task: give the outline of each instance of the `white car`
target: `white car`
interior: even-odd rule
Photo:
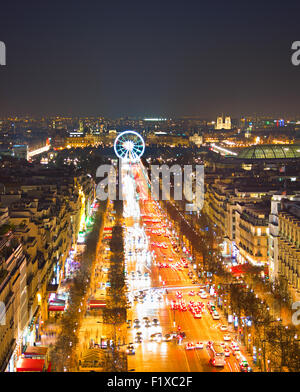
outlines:
[[[220,318],[221,317],[217,314],[212,314],[212,318],[215,320],[219,320]]]
[[[227,331],[228,329],[229,328],[225,325],[221,325],[220,328],[221,331]]]
[[[233,351],[233,354],[238,361],[240,362],[242,359],[243,358],[240,351],[239,350],[237,351]]]
[[[195,345],[192,343],[188,343],[185,345],[185,349],[188,350],[190,350],[195,348]]]
[[[197,350],[198,349],[203,349],[204,348],[204,344],[201,342],[197,342],[195,346]]]
[[[228,334],[227,334],[223,336],[224,341],[230,341],[231,340],[231,336]]]
[[[204,292],[200,294],[201,299],[206,299],[208,296],[208,294]]]

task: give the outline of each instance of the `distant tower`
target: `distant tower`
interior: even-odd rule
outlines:
[[[83,126],[83,122],[81,119],[79,122],[79,131],[82,132],[83,132],[84,127]]]
[[[231,120],[230,116],[226,116],[228,117],[225,117],[225,124],[224,128],[227,129],[231,129]]]
[[[216,129],[222,129],[223,127],[223,118],[224,117],[220,116],[218,117],[217,118]]]
[[[217,121],[215,127],[215,129],[219,130],[224,129],[231,129],[231,120],[230,116],[226,116],[225,118],[225,122],[223,122],[223,115],[218,117],[217,116]]]

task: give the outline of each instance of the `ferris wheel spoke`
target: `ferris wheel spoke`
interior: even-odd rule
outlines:
[[[133,159],[136,160],[137,158],[136,154],[135,153],[133,149],[132,153]]]
[[[120,151],[124,152],[128,151],[120,145],[119,147]]]
[[[115,140],[114,145],[115,152],[117,156],[121,159],[128,160],[134,162],[139,160],[144,151],[145,147],[144,141],[140,135],[134,131],[124,131],[123,133],[119,134]]]

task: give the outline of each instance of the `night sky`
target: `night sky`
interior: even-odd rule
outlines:
[[[126,1],[23,1],[3,1],[0,8],[0,40],[5,42],[7,49],[7,66],[0,67],[0,115],[15,114],[49,115],[58,114],[72,115],[137,116],[166,116],[197,115],[209,118],[223,112],[235,116],[247,113],[282,115],[300,114],[300,66],[296,67],[291,64],[291,43],[300,39],[300,1],[225,1],[152,0]]]

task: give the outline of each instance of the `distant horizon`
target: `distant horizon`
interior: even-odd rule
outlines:
[[[222,116],[222,113],[219,113],[214,116],[204,115],[190,115],[186,114],[180,115],[171,115],[173,116],[165,115],[137,115],[125,114],[118,116],[112,116],[101,114],[71,114],[67,113],[45,114],[30,114],[10,113],[8,114],[0,114],[0,120],[11,118],[25,118],[27,117],[35,119],[48,118],[58,117],[67,118],[103,118],[107,120],[129,119],[130,120],[140,120],[144,121],[146,119],[155,121],[157,119],[161,119],[161,121],[180,120],[189,119],[209,121],[213,121],[217,119],[217,117]],[[245,117],[261,117],[277,119],[284,118],[291,118],[300,117],[300,111],[298,114],[258,113],[250,113],[244,114],[244,113],[233,115],[229,113],[224,112],[222,117],[229,116],[233,119],[239,119]]]

